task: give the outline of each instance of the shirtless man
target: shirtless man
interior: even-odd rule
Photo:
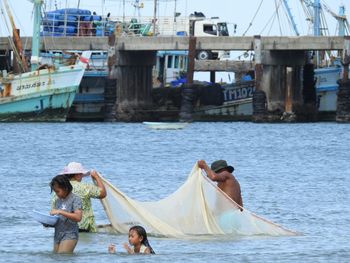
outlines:
[[[224,192],[241,207],[243,207],[243,203],[241,193],[240,184],[232,174],[234,170],[233,166],[228,166],[226,160],[218,160],[212,163],[210,169],[204,160],[199,160],[198,163],[199,168],[203,169],[211,180],[217,182],[217,186]]]

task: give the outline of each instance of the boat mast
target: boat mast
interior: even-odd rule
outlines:
[[[41,9],[43,2],[43,0],[32,0],[32,1],[34,5],[34,18],[33,29],[32,44],[31,65],[31,70],[33,71],[37,69],[39,65],[39,54],[40,38],[40,34],[41,14]]]
[[[314,10],[313,15],[313,32],[314,36],[320,36],[321,34],[320,21],[320,17],[321,7],[320,0],[314,0],[314,4],[313,6]],[[318,67],[320,64],[320,60],[321,60],[319,51],[315,51],[315,63]]]
[[[156,34],[156,27],[157,11],[157,0],[154,0],[154,7],[153,22],[153,36],[157,35]]]
[[[11,12],[8,4],[7,0],[5,0],[4,3],[9,20],[10,21],[13,33],[13,36],[15,40],[15,46],[17,50],[18,56],[19,54],[18,61],[18,62],[21,67],[23,72],[27,72],[28,71],[28,67],[23,49],[22,41],[21,40],[19,34],[19,32],[16,26]]]
[[[320,17],[321,7],[320,0],[314,0],[314,15],[313,26],[314,36],[320,36],[321,34],[320,21]]]
[[[339,7],[339,16],[337,17],[342,18],[344,19],[338,19],[339,27],[338,35],[341,36],[345,36],[346,29],[345,24],[346,19],[345,12],[345,5],[344,7],[343,5]]]
[[[293,26],[294,31],[297,36],[301,35],[300,34],[297,27],[296,23],[292,14],[291,10],[289,6],[288,0],[283,0],[284,5],[287,11],[288,16],[290,21]]]

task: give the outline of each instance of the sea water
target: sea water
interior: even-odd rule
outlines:
[[[259,124],[234,122],[230,123],[193,123],[181,130],[150,130],[142,124],[106,123],[0,123],[1,152],[0,161],[0,262],[211,262],[350,262],[350,190],[350,126],[335,123],[291,124]],[[195,162],[203,158],[209,163],[217,159],[225,159],[236,168],[234,174],[241,184],[244,206],[249,210],[287,228],[302,233],[295,237],[235,237],[225,236],[186,240],[154,237],[148,238],[157,255],[145,256],[132,256],[125,253],[122,244],[127,241],[127,235],[118,235],[105,232],[95,234],[81,233],[74,255],[58,255],[52,253],[53,241],[53,229],[43,227],[31,218],[30,213],[33,209],[47,213],[50,208],[50,180],[70,161],[80,162],[88,169],[96,169],[111,182],[129,196],[137,200],[157,200],[165,197],[178,189],[185,180]],[[93,201],[97,224],[108,224],[108,220],[99,201]],[[110,243],[116,244],[117,255],[108,254],[107,248]]]

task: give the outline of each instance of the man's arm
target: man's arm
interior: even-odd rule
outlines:
[[[105,198],[107,194],[104,184],[103,184],[101,179],[97,172],[94,170],[92,170],[90,174],[92,178],[96,183],[97,187],[100,188],[100,194],[98,198],[101,199]]]
[[[221,182],[225,181],[227,178],[225,173],[221,174],[218,174],[211,170],[204,160],[199,160],[198,163],[199,168],[203,169],[205,171],[207,175],[212,181]]]

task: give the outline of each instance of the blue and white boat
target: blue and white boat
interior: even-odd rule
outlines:
[[[324,67],[319,67],[319,57],[316,51],[316,59],[315,63],[317,67],[315,70],[316,88],[317,102],[319,114],[319,117],[324,120],[334,120],[337,107],[337,98],[338,86],[337,81],[341,78],[341,74],[342,70],[341,63],[336,59],[333,65]],[[309,8],[313,9],[313,16],[311,21],[313,26],[313,33],[316,37],[322,35],[321,18],[325,16],[321,14],[323,7],[328,8],[324,5],[321,5],[320,0],[315,0],[308,4]],[[332,16],[338,21],[338,36],[344,36],[349,33],[348,22],[345,13],[345,6],[341,5],[339,9],[338,15],[331,11]]]
[[[0,80],[0,121],[65,121],[70,107],[74,99],[75,95],[83,76],[91,52],[86,50],[74,65],[64,66],[53,66],[43,65],[39,66],[40,22],[41,24],[41,8],[44,0],[31,0],[34,5],[34,22],[31,61],[31,71],[17,74],[9,74],[5,71],[2,72],[2,76]]]

